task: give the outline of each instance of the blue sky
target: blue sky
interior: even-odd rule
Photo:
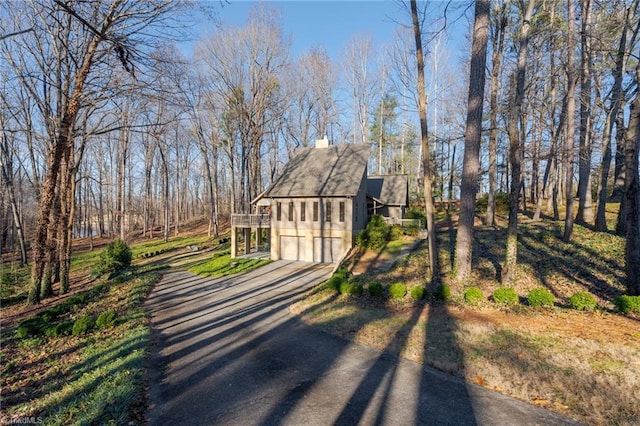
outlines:
[[[285,0],[263,2],[280,12],[284,33],[291,36],[293,56],[297,56],[313,47],[323,46],[329,55],[335,60],[339,59],[342,50],[354,36],[366,34],[373,40],[375,47],[391,42],[399,22],[410,24],[410,17],[402,5],[393,0],[356,0],[346,1],[324,0]],[[216,4],[218,18],[223,24],[242,25],[246,22],[249,11],[260,2],[256,1],[241,0],[231,0],[220,7]],[[463,17],[450,32],[456,36],[449,42],[453,51],[459,50],[460,39],[463,38],[467,22]],[[431,2],[430,8],[437,8],[446,3],[443,2]]]

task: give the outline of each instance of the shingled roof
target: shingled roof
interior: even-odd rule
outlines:
[[[408,202],[408,180],[406,175],[392,175],[376,176],[372,175],[368,177],[367,184],[367,195],[376,199],[385,205],[392,206],[406,206]]]
[[[362,144],[342,144],[340,145],[333,145],[323,148],[301,148],[287,164],[282,172],[271,187],[264,192],[263,197],[306,197],[329,196],[356,196],[367,166],[370,152],[370,145]]]

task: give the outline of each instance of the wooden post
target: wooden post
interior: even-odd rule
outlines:
[[[233,225],[231,228],[231,248],[230,257],[233,258],[237,257],[237,228]]]

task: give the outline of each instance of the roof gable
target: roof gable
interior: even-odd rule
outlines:
[[[392,175],[376,176],[372,175],[367,178],[367,195],[376,199],[387,205],[406,206],[408,203],[408,180],[406,175]]]
[[[363,177],[366,173],[366,169],[370,152],[370,146],[363,144],[343,144],[341,145],[332,145],[325,148],[300,148],[285,166],[282,172],[271,187],[265,192],[264,197],[305,197],[328,196],[356,196]]]

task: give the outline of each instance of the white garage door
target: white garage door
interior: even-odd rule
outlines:
[[[343,246],[341,238],[326,238],[314,237],[314,262],[329,263],[334,263],[339,261],[343,253]]]
[[[290,236],[280,236],[280,258],[283,260],[302,260],[304,257],[304,237]]]

